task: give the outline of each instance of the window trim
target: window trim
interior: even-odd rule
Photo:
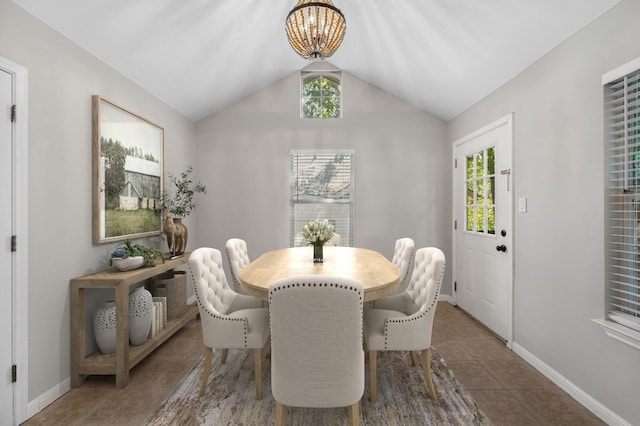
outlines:
[[[606,181],[604,197],[606,217],[605,230],[605,292],[604,318],[591,319],[593,322],[599,325],[606,335],[637,350],[640,350],[640,332],[632,326],[628,326],[621,322],[613,321],[609,315],[616,312],[611,299],[614,286],[609,277],[613,270],[611,255],[607,254],[612,249],[613,237],[611,229],[612,207],[609,207],[611,198],[616,187],[610,184],[611,166],[611,148],[615,148],[614,141],[607,130],[610,126],[608,104],[610,100],[609,93],[609,86],[633,74],[637,74],[640,70],[640,58],[637,58],[621,66],[602,75],[603,95],[603,116],[604,120],[603,131],[603,136],[605,147],[605,172],[608,177]],[[628,132],[627,123],[627,91],[621,96],[624,106],[622,123],[625,130],[623,169],[625,185],[623,193],[617,195],[625,198],[626,184],[628,178],[627,165],[629,161],[626,149]],[[623,211],[625,216],[635,213],[625,207]],[[640,201],[640,191],[637,191],[637,197]],[[624,84],[626,89],[626,80]]]

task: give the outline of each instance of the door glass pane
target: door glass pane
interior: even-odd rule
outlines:
[[[485,175],[484,164],[485,166],[484,156],[485,158],[485,152],[483,151],[479,151],[481,152],[476,153],[475,158],[476,156],[476,177],[480,178],[481,177]]]
[[[487,204],[489,205],[493,205],[494,203],[494,198],[495,182],[495,178],[496,177],[492,176],[488,179],[487,192]]]
[[[490,234],[495,234],[495,208],[493,207],[488,207],[487,209],[487,213],[488,223],[487,232]]]
[[[474,229],[474,207],[470,206],[467,207],[466,222],[466,230],[469,231],[473,231]]]
[[[495,147],[489,147],[466,157],[466,213],[466,222],[465,229],[468,231],[491,234],[495,234]]]
[[[488,157],[487,166],[487,172],[490,176],[495,174],[495,147],[490,147],[487,151],[487,159]]]

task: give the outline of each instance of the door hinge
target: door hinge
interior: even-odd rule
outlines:
[[[454,168],[457,168],[457,159],[458,158],[454,159]]]
[[[455,281],[454,284],[454,291],[457,291],[457,281]]]
[[[13,235],[11,238],[11,252],[16,252],[17,250],[17,236]]]
[[[16,383],[17,381],[17,367],[16,365],[12,365],[12,383]]]
[[[454,230],[457,230],[457,220],[454,220]]]
[[[12,105],[11,108],[11,121],[14,122],[16,121],[17,112],[17,108],[16,105]]]

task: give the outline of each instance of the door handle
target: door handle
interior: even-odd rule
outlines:
[[[507,248],[503,243],[502,245],[498,245],[496,248],[497,251],[501,251],[506,253],[507,249]]]

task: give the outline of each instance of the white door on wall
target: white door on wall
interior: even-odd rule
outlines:
[[[13,102],[13,76],[0,68],[0,370],[1,374],[0,387],[0,413],[4,413],[1,420],[0,424],[14,424],[13,385],[12,379],[13,349],[12,322],[13,318],[12,271],[11,237],[12,233],[12,139],[11,106]],[[5,416],[11,412],[11,417]]]
[[[512,115],[509,115],[459,140],[454,143],[453,210],[454,216],[453,249],[454,302],[510,344],[512,339],[513,238],[512,137]]]

